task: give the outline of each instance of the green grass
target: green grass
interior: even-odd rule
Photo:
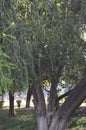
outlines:
[[[68,125],[69,129],[67,130],[86,130],[86,117],[72,117],[74,118],[70,118],[72,119],[70,120]]]
[[[0,110],[0,130],[37,130],[36,121],[35,115],[33,111],[28,110],[24,110],[20,109],[22,110],[17,110],[16,112],[16,116],[12,118],[10,118],[8,114],[8,110]]]
[[[6,109],[2,109],[4,110],[0,110],[0,130],[37,130],[36,118],[35,115],[34,110],[24,109],[16,110],[15,113],[16,113],[15,117],[11,118],[10,118],[8,114],[8,110]],[[71,119],[68,124],[68,129],[66,130],[86,130],[86,117],[75,117],[71,118]]]

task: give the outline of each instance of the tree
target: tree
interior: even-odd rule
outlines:
[[[1,14],[1,25],[2,29],[1,36],[1,44],[3,52],[5,52],[9,57],[8,62],[9,60],[12,67],[9,68],[7,72],[4,68],[5,73],[4,71],[4,73],[10,78],[8,79],[12,79],[11,85],[10,83],[7,88],[7,89],[9,92],[9,98],[10,102],[9,111],[10,116],[14,116],[14,94],[16,90],[19,91],[25,87],[26,86],[27,86],[26,76],[27,74],[26,69],[26,65],[24,61],[21,57],[21,51],[19,42],[20,42],[18,38],[17,40],[17,33],[18,35],[17,27],[19,27],[18,25],[18,21],[17,16],[15,10],[17,9],[13,6],[15,5],[14,3],[16,2],[8,0],[6,1],[1,1],[1,5],[0,3],[1,9],[0,8]],[[12,66],[13,65],[15,66]],[[5,83],[5,80],[4,81]]]
[[[75,82],[77,79],[78,81],[81,76],[83,72],[83,68],[80,69],[82,69],[82,73],[79,69],[79,65],[83,66],[82,65],[83,62],[84,64],[84,58],[82,54],[82,47],[81,43],[83,43],[83,42],[80,37],[79,30],[80,29],[77,25],[78,23],[77,19],[76,20],[74,19],[79,17],[79,15],[73,15],[69,9],[68,6],[69,3],[65,3],[65,2],[63,3],[57,3],[55,6],[59,5],[58,9],[59,11],[58,17],[58,21],[53,25],[54,21],[52,19],[53,16],[51,14],[51,17],[48,17],[50,22],[49,24],[48,22],[48,27],[46,23],[46,27],[47,29],[48,30],[44,29],[47,37],[44,38],[47,40],[44,40],[48,47],[46,48],[47,54],[46,53],[43,56],[42,50],[39,44],[37,45],[39,46],[34,45],[36,46],[39,52],[37,53],[35,53],[36,52],[36,48],[34,52],[34,49],[33,47],[32,50],[35,54],[34,54],[32,53],[33,60],[32,61],[32,68],[30,65],[31,70],[35,71],[34,72],[34,75],[32,75],[33,83],[35,92],[33,92],[35,102],[34,100],[34,102],[37,113],[38,128],[39,130],[43,129],[46,130],[48,129],[48,125],[50,125],[50,129],[53,129],[50,124],[54,124],[50,122],[52,122],[53,113],[50,113],[51,119],[47,124],[47,115],[46,110],[45,103],[42,90],[41,85],[38,79],[42,77],[42,71],[40,68],[42,67],[39,65],[42,65],[43,69],[50,76],[51,82],[53,78],[53,80],[51,90],[50,98],[53,97],[53,101],[51,98],[50,103],[50,104],[52,107],[51,112],[55,111],[54,110],[54,106],[55,102],[53,102],[56,97],[55,95],[56,91],[56,88],[60,78],[61,78],[62,72],[64,68],[64,71],[70,69],[71,69],[73,72],[76,68],[80,74],[78,78],[78,75],[74,73],[72,74],[76,76],[77,76]],[[38,36],[38,34],[41,38],[42,36],[41,32],[36,30],[34,28],[36,35],[34,36],[35,40],[35,44],[41,42],[41,41]],[[63,66],[60,72],[58,76],[58,70],[59,70],[61,66]],[[35,62],[35,57],[37,60],[37,56],[40,62]],[[43,64],[39,64],[42,63],[42,56],[44,61]],[[58,36],[59,37],[54,37],[57,35],[55,35],[57,32]],[[40,24],[39,25],[38,29],[39,31]],[[39,57],[39,54],[41,54],[41,57]],[[55,86],[54,88],[53,84],[54,82]],[[34,42],[34,39],[32,39],[33,41],[31,42]],[[80,65],[80,60],[82,61]],[[45,52],[44,49],[43,47],[43,51]],[[42,23],[41,28],[43,24],[44,23]],[[48,36],[47,34],[46,32],[48,32]],[[39,34],[38,32],[39,32],[41,33]],[[36,57],[34,56],[36,54]],[[69,78],[72,79],[72,77]],[[56,126],[56,124],[53,125]],[[71,26],[71,31],[70,29]],[[60,125],[59,127],[61,128]],[[39,50],[41,49],[41,51]],[[68,66],[69,64],[69,68]],[[48,12],[47,13],[48,15]],[[59,44],[56,44],[57,43]],[[45,45],[41,44],[44,45],[42,47]],[[47,61],[49,62],[46,62]]]
[[[34,98],[34,102],[37,118],[38,130],[46,130],[50,129],[51,130],[55,129],[62,130],[64,125],[66,125],[66,121],[70,118],[71,114],[80,104],[85,97],[85,91],[82,98],[82,93],[76,101],[78,102],[75,103],[72,95],[74,94],[74,97],[76,97],[76,91],[78,92],[79,88],[83,92],[85,88],[84,87],[85,82],[82,79],[78,86],[72,90],[64,104],[59,109],[55,117],[54,115],[55,111],[55,106],[58,95],[56,90],[59,82],[63,79],[66,83],[70,83],[71,80],[75,84],[79,81],[83,74],[83,70],[85,69],[85,59],[83,53],[85,51],[84,46],[84,42],[80,37],[82,29],[82,24],[85,23],[85,17],[84,19],[85,14],[82,15],[83,6],[83,2],[75,0],[75,1],[66,0],[62,1],[51,0],[45,1],[36,0],[32,1],[24,0],[14,0],[17,1],[13,4],[9,1],[4,3],[6,9],[8,13],[4,12],[4,17],[2,17],[2,21],[5,21],[5,18],[8,22],[2,27],[6,30],[2,33],[5,39],[3,48],[7,53],[10,57],[10,61],[17,64],[15,70],[10,69],[10,75],[13,79],[13,83],[11,87],[11,92],[13,92],[17,89],[21,89],[21,87],[28,86],[29,80],[32,82],[32,87],[31,87]],[[49,99],[48,109],[47,111],[44,96],[42,89],[42,82],[43,78],[50,80],[51,85]],[[65,108],[71,103],[75,105],[69,110],[67,114],[69,116],[63,118],[61,111],[64,114],[63,108]],[[7,46],[7,40],[9,40],[9,45]],[[7,9],[8,4],[11,10]],[[8,20],[8,16],[11,16]],[[83,82],[83,85],[81,85],[81,82]],[[64,122],[61,125],[61,121]],[[11,35],[7,35],[7,33],[10,34]],[[59,118],[62,116],[61,120]],[[78,6],[79,4],[79,8],[77,8]],[[5,17],[5,13],[7,14]],[[60,122],[58,126],[59,120]]]
[[[0,94],[2,94],[7,88],[7,86],[12,84],[12,79],[6,74],[9,72],[9,68],[10,69],[15,65],[12,64],[8,61],[9,57],[6,53],[3,52],[2,48],[0,48]]]
[[[64,1],[65,2],[52,2],[48,1],[48,7],[46,2],[43,2],[36,1],[28,3],[30,11],[29,14],[26,19],[24,18],[23,20],[27,21],[27,28],[29,25],[28,31],[29,37],[27,38],[28,40],[26,51],[27,51],[29,62],[28,61],[30,76],[32,79],[33,84],[33,88],[34,102],[37,114],[38,128],[39,130],[42,129],[49,129],[47,128],[51,123],[52,119],[47,123],[47,115],[45,103],[43,94],[41,86],[41,82],[43,74],[48,75],[50,79],[52,84],[50,98],[51,99],[49,104],[49,109],[51,113],[49,113],[49,117],[53,118],[51,117],[53,116],[55,101],[56,95],[53,94],[56,93],[56,88],[60,78],[62,77],[64,71],[64,76],[70,70],[69,74],[74,71],[73,75],[77,76],[75,81],[79,79],[83,73],[83,69],[79,71],[80,66],[84,63],[84,59],[82,53],[82,48],[83,44],[81,45],[83,42],[80,37],[79,30],[80,30],[80,26],[76,26],[79,25],[78,18],[80,17],[79,13],[78,15],[73,13],[69,7],[70,6],[68,2]],[[77,75],[75,71],[76,69],[80,73],[79,78]],[[72,79],[72,76],[70,75],[70,79]],[[23,10],[25,9],[23,5]],[[82,61],[81,63],[79,62]]]

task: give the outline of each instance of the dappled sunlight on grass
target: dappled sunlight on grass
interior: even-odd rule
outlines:
[[[86,130],[86,117],[75,117],[71,118],[71,120],[69,122],[69,127],[70,129],[68,130]]]

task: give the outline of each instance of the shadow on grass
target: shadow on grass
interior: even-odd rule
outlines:
[[[10,118],[8,114],[8,110],[4,109],[5,110],[0,110],[0,130],[37,130],[36,119],[34,111],[27,109],[25,109],[21,110],[23,109],[17,110],[15,112],[15,117],[11,118]]]

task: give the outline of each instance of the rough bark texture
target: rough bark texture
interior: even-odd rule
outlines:
[[[9,92],[9,114],[12,118],[14,115],[14,92]]]
[[[76,107],[77,109],[86,97],[86,75],[80,82],[72,91],[69,95],[67,99],[64,104],[60,107],[57,113],[53,119],[50,127],[50,130],[65,130],[66,128],[67,122],[70,117],[72,114],[76,109]]]
[[[29,108],[30,106],[30,101],[32,93],[32,87],[28,89],[27,93],[26,104],[26,108]]]

